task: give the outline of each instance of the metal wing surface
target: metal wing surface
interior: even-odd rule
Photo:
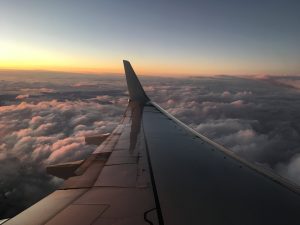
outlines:
[[[78,163],[74,175],[67,179],[61,188],[5,223],[25,225],[38,224],[68,224],[119,225],[152,224],[169,225],[190,224],[223,225],[287,225],[300,224],[299,214],[300,204],[300,197],[298,187],[275,175],[241,159],[230,151],[193,130],[175,118],[149,99],[145,93],[133,69],[128,61],[124,61],[124,65],[130,98],[129,104],[122,120],[116,128],[96,150],[92,155],[82,162]]]

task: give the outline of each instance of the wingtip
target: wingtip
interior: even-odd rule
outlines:
[[[149,101],[150,101],[138,79],[129,61],[125,60],[123,60],[124,67],[127,84],[128,89],[131,101],[136,101],[141,103],[145,103]]]
[[[130,64],[130,62],[129,61],[124,59],[123,62],[123,64]]]

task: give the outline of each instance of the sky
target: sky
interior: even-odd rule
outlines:
[[[242,75],[300,75],[300,69],[300,13],[300,2],[296,0],[203,0],[173,1],[119,0],[100,1],[56,0],[49,1],[31,0],[0,0],[0,69],[49,70],[94,73],[122,73],[122,59],[129,59],[140,74],[151,75],[210,75],[219,74]]]

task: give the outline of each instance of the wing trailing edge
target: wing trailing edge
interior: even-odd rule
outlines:
[[[95,135],[89,136],[85,136],[85,143],[88,145],[96,145],[98,146],[103,142],[109,137],[110,133],[104,133],[106,134]]]
[[[130,101],[138,102],[142,104],[144,104],[150,101],[149,97],[147,96],[134,71],[129,61],[125,60],[123,60],[124,67],[127,84],[129,94],[130,98]]]

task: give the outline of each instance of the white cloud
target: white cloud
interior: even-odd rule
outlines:
[[[37,192],[37,196],[41,197],[59,184],[58,179],[48,176],[45,172],[45,167],[52,164],[77,160],[84,158],[93,151],[96,147],[85,145],[84,136],[97,134],[111,132],[116,125],[125,108],[124,105],[116,104],[103,105],[92,101],[66,101],[62,102],[55,100],[50,101],[41,101],[37,103],[24,102],[12,105],[0,107],[0,140],[1,138],[0,147],[0,176],[5,178],[4,182],[0,182],[0,189],[8,193],[7,198],[10,202],[17,200],[19,203],[19,207],[25,207],[29,202],[33,203],[36,200],[31,195],[33,189]],[[16,168],[7,167],[7,163],[16,164]],[[6,201],[0,198],[0,201],[4,202]],[[22,197],[18,192],[22,192]],[[18,189],[17,193],[13,190]],[[1,210],[5,213],[7,210]]]

